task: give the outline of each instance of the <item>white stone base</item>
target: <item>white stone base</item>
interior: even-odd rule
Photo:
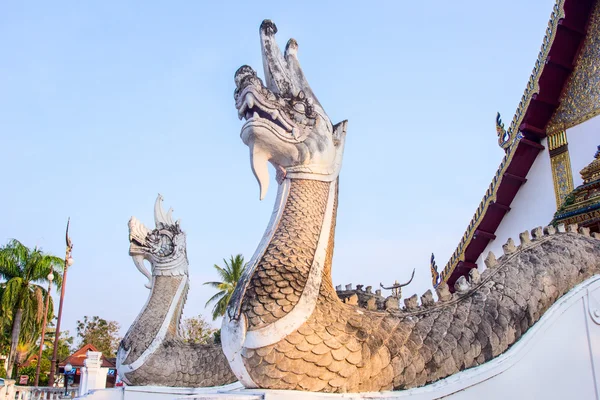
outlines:
[[[199,388],[133,387],[99,390],[84,397],[93,400],[219,400],[223,399],[240,400],[277,400],[386,399],[432,400],[441,398],[454,400],[475,399],[497,400],[516,399],[600,399],[600,338],[600,292],[600,275],[581,283],[551,307],[540,320],[514,345],[507,352],[482,366],[470,369],[421,388],[393,392],[332,394],[291,391],[243,389],[239,383],[213,388]]]

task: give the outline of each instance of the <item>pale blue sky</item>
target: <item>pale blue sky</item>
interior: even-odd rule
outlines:
[[[414,282],[403,294],[422,293],[430,287],[429,256],[433,250],[441,269],[458,243],[503,156],[495,135],[495,113],[500,110],[508,127],[536,60],[554,2],[550,0],[379,2],[287,1],[258,2],[105,2],[5,2],[0,5],[0,145],[4,182],[0,205],[0,244],[12,238],[64,257],[64,227],[70,215],[75,263],[68,276],[63,325],[74,334],[76,320],[90,314],[121,322],[123,334],[144,304],[148,291],[128,254],[128,220],[133,214],[152,228],[154,199],[160,191],[187,233],[192,285],[184,315],[209,314],[203,303],[214,293],[201,283],[216,279],[212,265],[237,252],[250,259],[267,224],[276,192],[273,184],[265,201],[258,201],[258,186],[249,168],[248,151],[239,138],[240,126],[233,100],[233,72],[245,63],[262,73],[258,28],[265,17],[277,23],[280,47],[292,36],[299,42],[299,56],[309,82],[332,121],[350,120],[342,172],[333,276],[335,284],[358,283],[375,286],[409,278],[412,268],[418,268]]]

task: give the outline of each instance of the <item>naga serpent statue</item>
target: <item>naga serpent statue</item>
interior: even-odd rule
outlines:
[[[173,223],[171,209],[166,215],[162,208],[162,198],[159,194],[155,204],[155,229],[151,231],[133,216],[129,222],[130,254],[136,267],[149,279],[148,287],[151,291],[147,302],[121,342],[117,354],[117,369],[124,382],[130,385],[146,385],[192,387],[206,387],[222,385],[237,381],[229,366],[220,345],[209,345],[186,342],[178,335],[179,325],[189,286],[185,233],[181,230],[179,221]],[[144,265],[144,259],[150,263],[152,274],[148,272]]]
[[[444,282],[438,288],[438,300],[434,301],[431,291],[424,293],[419,306],[416,295],[406,300],[403,310],[371,311],[342,303],[336,295],[331,278],[338,193],[338,182],[347,122],[333,125],[306,81],[297,58],[298,43],[291,39],[282,55],[274,38],[277,29],[271,21],[264,21],[260,30],[266,87],[249,66],[242,66],[235,74],[235,101],[240,117],[246,120],[241,130],[241,139],[249,148],[252,169],[260,185],[260,198],[264,198],[268,183],[268,161],[276,167],[279,186],[273,213],[265,234],[234,292],[222,324],[222,344],[231,368],[243,385],[250,388],[285,389],[341,393],[406,389],[421,386],[486,362],[503,353],[531,327],[557,299],[581,282],[600,272],[600,241],[591,237],[587,229],[546,227],[521,234],[521,244],[517,247],[511,239],[504,247],[504,255],[497,261],[491,252],[486,261],[488,267],[480,276],[476,269],[458,280],[452,295]]]

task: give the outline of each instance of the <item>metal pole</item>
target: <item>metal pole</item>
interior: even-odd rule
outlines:
[[[49,279],[49,283],[45,303],[43,321],[42,329],[41,333],[40,348],[38,354],[38,359],[36,368],[36,372],[34,384],[37,387],[39,383],[40,367],[41,367],[42,355],[45,337],[47,321],[47,316],[50,296],[52,284],[52,279]],[[54,272],[52,267],[50,273],[48,277],[50,278]]]
[[[68,379],[66,371],[64,374],[65,386],[65,397],[67,396],[68,388]]]
[[[58,314],[54,341],[53,354],[51,362],[51,366],[48,386],[53,386],[55,381],[55,374],[58,362],[57,358],[57,354],[60,332],[60,328],[66,283],[67,273],[69,265],[72,264],[71,253],[73,245],[68,234],[70,219],[69,219],[67,224],[66,233],[66,250],[64,270],[63,274]]]

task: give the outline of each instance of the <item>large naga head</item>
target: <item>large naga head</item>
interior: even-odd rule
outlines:
[[[260,28],[260,34],[266,87],[251,67],[245,65],[239,68],[235,75],[236,88],[234,96],[240,119],[246,119],[241,131],[241,137],[244,143],[249,146],[252,170],[260,185],[260,198],[263,199],[267,191],[269,179],[267,162],[271,162],[282,176],[298,177],[309,179],[332,180],[337,177],[341,164],[346,128],[346,120],[334,126],[308,84],[301,69],[297,56],[298,44],[294,39],[289,39],[284,54],[281,53],[274,36],[277,31],[275,24],[269,20],[264,20]]]
[[[129,236],[130,246],[129,253],[139,271],[147,277],[149,281],[146,287],[151,288],[153,277],[162,275],[175,276],[188,274],[188,263],[186,249],[186,240],[185,233],[181,230],[179,221],[173,222],[171,209],[165,214],[162,208],[162,197],[159,193],[154,208],[155,224],[155,229],[151,230],[133,216],[129,222]],[[151,273],[144,267],[144,259],[151,264]]]

